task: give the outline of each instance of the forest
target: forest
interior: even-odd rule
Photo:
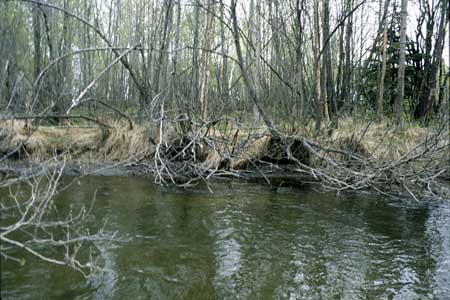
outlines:
[[[311,177],[331,189],[344,190],[374,189],[381,193],[381,186],[389,182],[415,196],[414,188],[425,189],[433,194],[441,193],[441,188],[433,188],[435,178],[448,177],[448,136],[450,83],[448,62],[450,49],[448,43],[449,1],[352,1],[203,1],[70,1],[6,0],[1,3],[0,89],[3,161],[18,158],[41,161],[54,157],[72,160],[135,162],[140,165],[140,172],[154,174],[158,183],[187,184],[215,176],[242,177],[242,173],[270,181],[267,175],[286,177],[288,173]]]
[[[389,119],[400,125],[404,123],[427,123],[446,113],[448,109],[448,42],[446,35],[448,24],[448,1],[300,1],[118,1],[16,1],[4,0],[1,4],[1,100],[2,116],[35,114],[62,115],[74,110],[92,116],[103,116],[114,112],[109,105],[138,122],[153,120],[156,108],[164,98],[165,111],[172,117],[183,113],[193,120],[213,120],[226,114],[246,123],[262,122],[267,126],[293,130],[313,119],[317,130],[324,123],[337,127],[340,119],[347,117],[367,119]]]
[[[95,213],[89,203],[78,209],[62,209],[53,201],[71,186],[92,187],[77,180],[98,175],[148,178],[159,186],[192,189],[204,186],[211,194],[226,181],[256,182],[276,190],[285,186],[312,186],[322,193],[356,192],[360,195],[379,195],[393,200],[406,199],[416,202],[450,199],[450,115],[450,67],[449,0],[76,0],[0,0],[0,254],[2,262],[11,261],[24,265],[25,261],[15,249],[51,264],[69,266],[86,277],[99,270],[94,254],[105,253],[104,243],[118,240],[116,235],[96,223],[95,230],[85,225]],[[43,246],[57,251],[44,251]]]
[[[448,31],[449,17],[449,1],[355,1],[351,0],[335,1],[173,1],[73,1],[3,0],[1,5],[0,89],[3,161],[17,160],[42,161],[51,158],[73,161],[81,158],[90,162],[113,161],[139,164],[139,172],[155,175],[155,182],[186,185],[213,177],[260,177],[270,184],[269,175],[275,177],[306,176],[334,190],[356,190],[373,189],[383,193],[382,185],[396,186],[416,198],[416,190],[442,195],[438,178],[448,178],[449,104],[450,87]]]

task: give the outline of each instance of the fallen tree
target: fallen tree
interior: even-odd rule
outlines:
[[[214,121],[198,125],[195,130],[179,139],[160,141],[160,145],[165,145],[155,150],[155,164],[148,164],[149,172],[156,175],[158,183],[180,183],[184,185],[213,177],[262,178],[271,185],[274,177],[277,183],[292,182],[292,178],[298,175],[297,183],[310,182],[318,183],[326,190],[332,190],[336,192],[370,190],[392,197],[403,195],[418,200],[423,196],[450,198],[448,181],[449,177],[449,133],[446,121],[436,128],[415,133],[415,128],[405,132],[398,132],[386,126],[385,132],[376,132],[394,141],[404,135],[416,135],[413,141],[409,141],[397,149],[393,146],[386,145],[386,140],[380,139],[375,142],[369,125],[349,136],[339,137],[330,142],[330,137],[307,137],[299,135],[291,136],[278,133],[275,138],[270,131],[259,128],[250,129],[229,118],[222,118]],[[366,134],[372,143],[364,142]],[[227,130],[218,130],[224,126]],[[326,144],[334,144],[333,148]],[[388,155],[388,151],[396,152]],[[221,123],[226,121],[226,127]],[[159,126],[164,129],[162,122]]]
[[[52,170],[46,167],[24,174],[16,174],[12,175],[4,167],[0,167],[0,186],[3,190],[0,203],[0,213],[2,217],[0,221],[0,256],[4,259],[14,261],[22,265],[26,263],[27,258],[26,253],[48,263],[57,265],[66,266],[79,272],[85,277],[102,270],[101,264],[94,254],[99,253],[99,244],[111,242],[114,238],[114,234],[110,233],[102,227],[94,233],[87,225],[92,217],[91,209],[84,206],[74,205],[67,213],[59,210],[55,198],[61,188],[60,181],[66,163],[62,161],[57,163]],[[9,189],[9,196],[3,192]]]
[[[387,124],[361,124],[357,127],[337,129],[332,135],[319,135],[309,134],[307,129],[290,136],[279,131],[275,137],[264,127],[254,128],[240,123],[234,118],[224,117],[208,122],[196,122],[181,115],[171,119],[162,110],[160,116],[151,124],[136,126],[131,130],[123,123],[112,124],[107,128],[89,128],[43,127],[35,130],[33,138],[27,138],[25,133],[20,141],[20,129],[3,129],[7,132],[0,140],[0,151],[4,153],[15,147],[21,147],[23,152],[32,157],[37,152],[41,158],[52,153],[66,154],[72,159],[95,161],[122,161],[143,173],[155,176],[155,183],[188,186],[214,178],[233,178],[261,180],[270,185],[316,183],[326,190],[332,190],[337,192],[370,190],[393,197],[406,196],[419,200],[423,197],[438,197],[449,198],[448,180],[449,176],[448,165],[449,134],[445,121],[437,128],[411,128],[398,132]]]

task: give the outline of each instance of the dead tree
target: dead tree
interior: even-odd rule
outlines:
[[[10,189],[10,196],[2,198],[0,202],[0,212],[3,221],[0,227],[0,255],[5,259],[14,261],[20,264],[25,264],[24,252],[48,263],[69,267],[79,272],[86,277],[95,272],[100,271],[102,267],[98,263],[94,256],[85,256],[80,253],[86,251],[92,255],[98,253],[96,242],[111,242],[115,236],[102,227],[95,233],[90,232],[86,224],[92,216],[91,210],[83,206],[77,210],[71,209],[65,216],[58,210],[55,200],[65,162],[52,170],[42,168],[28,173],[8,175],[12,172],[5,167],[0,167],[0,173],[5,175],[0,181],[0,187]],[[44,249],[53,249],[48,252]]]

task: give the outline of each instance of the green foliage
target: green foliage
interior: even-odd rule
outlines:
[[[424,62],[426,55],[420,51],[414,41],[407,37],[405,76],[405,98],[406,110],[413,113],[419,103],[417,98],[424,73]],[[400,47],[399,42],[399,38],[391,29],[388,35],[386,71],[384,86],[384,107],[388,109],[385,113],[389,115],[392,113],[392,109],[397,93],[398,69],[399,53]],[[382,44],[381,42],[376,51],[380,55],[369,62],[367,70],[363,76],[364,85],[360,85],[360,92],[366,102],[376,111],[379,88],[379,75],[381,71],[381,63]]]

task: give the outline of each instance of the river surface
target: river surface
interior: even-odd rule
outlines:
[[[240,299],[450,299],[450,201],[433,201],[418,204],[411,201],[393,201],[371,194],[321,194],[309,189],[270,188],[259,185],[227,182],[213,184],[213,194],[205,186],[187,190],[155,186],[147,178],[91,177],[82,179],[56,198],[58,205],[67,206],[74,202],[89,205],[95,193],[94,211],[97,226],[107,220],[106,230],[117,233],[122,240],[98,247],[107,271],[99,273],[86,280],[79,274],[65,267],[50,265],[27,255],[24,267],[12,261],[1,260],[1,299]]]

